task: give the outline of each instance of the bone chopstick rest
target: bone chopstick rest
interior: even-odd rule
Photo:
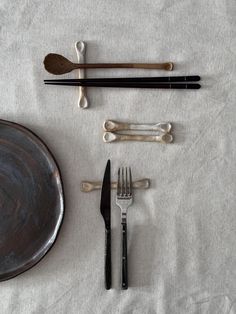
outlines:
[[[129,130],[148,131],[158,131],[164,133],[168,133],[171,131],[171,127],[172,127],[170,123],[163,123],[165,122],[154,124],[141,124],[123,123],[110,120],[106,120],[103,125],[104,130],[110,132],[112,132],[124,130]]]
[[[86,47],[85,42],[81,41],[79,41],[75,43],[75,48],[77,56],[78,62],[79,63],[84,63],[85,61],[85,57]],[[78,107],[84,109],[88,108],[88,100],[86,94],[86,87],[82,86],[79,86],[78,88],[79,92]],[[82,68],[78,69],[78,78],[80,79],[84,79],[85,77],[85,69],[80,69]]]
[[[84,192],[90,192],[94,190],[100,190],[102,186],[102,182],[100,181],[82,181],[81,184],[81,191]],[[142,179],[134,181],[133,181],[132,185],[134,189],[148,189],[150,186],[150,179],[144,178],[146,179]],[[111,188],[114,189],[118,188],[117,187],[117,182],[112,182],[111,184]]]
[[[157,142],[166,144],[173,142],[173,137],[170,133],[172,127],[171,123],[167,122],[162,122],[154,124],[144,124],[124,123],[111,120],[106,120],[103,124],[104,133],[103,140],[105,143],[109,143],[121,141],[128,141],[151,142]],[[148,135],[146,134],[132,134],[116,133],[116,131],[147,131],[158,132],[155,134]]]
[[[120,134],[109,132],[105,132],[103,137],[103,141],[106,143],[108,143],[120,141],[130,141],[149,142],[169,143],[173,142],[173,138],[171,134],[165,133],[167,134],[157,135],[140,135],[124,134]]]

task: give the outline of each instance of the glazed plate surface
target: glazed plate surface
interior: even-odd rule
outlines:
[[[64,210],[64,201],[62,183],[59,169],[52,155],[42,141],[28,129],[18,124],[2,120],[0,120],[0,281],[9,279],[25,271],[33,266],[44,256],[54,243],[62,221]]]

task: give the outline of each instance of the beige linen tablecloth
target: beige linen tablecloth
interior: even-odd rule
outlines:
[[[56,244],[41,262],[20,276],[0,284],[0,314],[46,313],[85,314],[99,313],[152,314],[236,314],[236,169],[235,165],[236,105],[235,100],[236,4],[235,0],[185,1],[158,0],[138,1],[99,0],[71,1],[16,1],[0,0],[0,32],[1,118],[20,123],[31,129],[43,139],[54,154],[60,166],[64,184],[66,200],[65,219]],[[167,75],[202,75],[202,89],[197,91],[184,91],[90,88],[88,92],[90,107],[87,111],[77,108],[78,91],[76,87],[44,86],[43,79],[56,78],[45,71],[42,63],[45,55],[51,52],[61,53],[73,61],[77,60],[73,44],[79,40],[87,41],[87,62],[156,62],[173,61],[176,65],[174,72],[135,70],[90,70],[89,77]],[[131,165],[134,178],[149,177],[153,181],[149,191],[136,191],[134,205],[128,210],[128,247],[130,288],[126,291],[120,291],[120,212],[116,205],[112,194],[112,229],[113,289],[109,291],[104,290],[104,224],[99,211],[100,192],[87,194],[80,192],[80,182],[84,179],[101,180],[108,157],[112,163],[112,176],[115,180],[118,165]],[[173,121],[175,142],[169,145],[150,143],[126,143],[102,144],[102,123],[107,118],[116,120],[148,123],[163,121]],[[74,78],[78,74],[74,72],[64,76]]]

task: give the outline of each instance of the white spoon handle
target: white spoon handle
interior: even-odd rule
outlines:
[[[110,132],[112,132],[124,130],[131,130],[150,131],[157,131],[161,132],[166,133],[170,132],[172,125],[171,127],[171,123],[167,122],[162,122],[154,124],[139,124],[127,123],[123,123],[111,120],[106,120],[103,125],[104,130]]]
[[[140,135],[122,134],[118,134],[110,132],[105,132],[103,137],[103,141],[106,143],[108,143],[120,141],[131,141],[148,142],[152,142],[167,143],[165,144],[170,143],[173,141],[173,137],[171,134],[167,133],[160,135]]]
[[[98,181],[99,182],[86,181],[82,181],[81,184],[81,191],[84,192],[90,192],[94,190],[100,190],[102,186],[102,182]],[[142,179],[134,181],[133,182],[132,184],[133,188],[138,189],[148,189],[150,186],[150,179],[144,178],[146,179]],[[114,189],[118,188],[117,187],[117,182],[112,182],[111,184],[111,188]]]
[[[78,63],[84,63],[85,61],[85,55],[86,47],[84,42],[83,41],[79,41],[75,43],[75,48],[77,55]],[[78,87],[79,91],[78,107],[84,109],[88,108],[88,100],[86,95],[86,91],[85,87],[81,86]],[[83,69],[78,69],[78,78],[81,79],[85,78],[85,70]]]

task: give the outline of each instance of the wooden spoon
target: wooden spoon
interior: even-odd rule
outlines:
[[[45,68],[49,73],[57,75],[64,74],[70,72],[75,69],[84,68],[132,68],[155,69],[159,69],[171,71],[173,70],[173,64],[172,62],[162,63],[93,63],[87,64],[79,63],[81,64],[75,63],[73,63],[69,60],[61,55],[52,53],[51,53],[46,56],[44,60],[44,64]]]

